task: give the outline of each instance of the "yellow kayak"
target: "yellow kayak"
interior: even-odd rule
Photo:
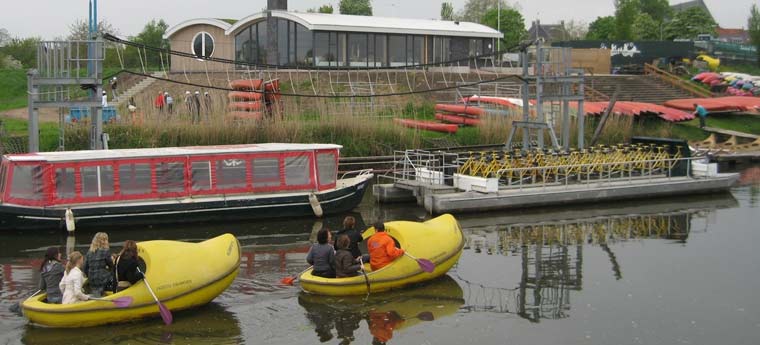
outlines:
[[[139,256],[146,262],[146,278],[157,297],[171,311],[186,309],[206,304],[223,292],[237,276],[240,262],[240,246],[236,238],[229,233],[200,243],[191,243],[161,240],[138,243]],[[121,292],[104,297],[107,301],[129,296],[133,302],[127,307],[117,307],[113,302],[93,300],[67,305],[45,303],[46,294],[35,296],[23,302],[21,306],[25,314],[31,322],[51,327],[85,327],[151,317],[159,315],[159,308],[142,280],[131,287]]]
[[[307,270],[299,277],[301,288],[306,292],[315,294],[341,296],[348,295],[361,295],[401,288],[407,285],[427,281],[443,275],[459,260],[464,244],[464,238],[457,221],[452,215],[447,214],[422,223],[405,221],[399,221],[385,223],[387,233],[399,242],[400,247],[413,257],[428,260],[435,264],[435,270],[430,273],[423,271],[417,261],[405,255],[396,259],[393,263],[376,271],[370,271],[369,264],[365,264],[366,278],[369,283],[369,291],[363,274],[347,278],[326,278],[313,276],[311,270]],[[363,235],[365,239],[374,234],[374,228],[370,228]]]

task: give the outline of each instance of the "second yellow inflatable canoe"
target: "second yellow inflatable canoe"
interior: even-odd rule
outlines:
[[[410,284],[431,280],[444,274],[459,260],[464,244],[464,238],[458,223],[453,216],[447,214],[422,223],[405,221],[385,222],[386,232],[397,240],[401,248],[416,258],[429,260],[435,264],[435,270],[430,273],[423,271],[415,260],[407,256],[399,257],[391,264],[379,270],[370,272],[369,265],[364,265],[367,272],[366,278],[369,282],[369,291],[363,275],[347,278],[326,278],[313,276],[309,269],[299,277],[301,287],[306,292],[317,294],[338,296],[345,295],[360,295],[400,288]],[[374,228],[370,228],[363,234],[366,239],[374,234]]]

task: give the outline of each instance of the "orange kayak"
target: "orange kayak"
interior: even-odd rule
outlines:
[[[426,130],[453,134],[458,131],[459,126],[455,124],[445,124],[431,121],[427,121],[406,119],[394,119],[395,122],[403,126],[410,128],[422,129]]]

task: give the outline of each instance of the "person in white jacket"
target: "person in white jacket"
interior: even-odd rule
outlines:
[[[62,304],[71,304],[89,300],[89,296],[82,292],[82,288],[84,281],[83,272],[82,274],[81,267],[83,264],[83,257],[81,253],[77,251],[73,251],[69,256],[64,276],[59,285],[59,287],[62,293]]]

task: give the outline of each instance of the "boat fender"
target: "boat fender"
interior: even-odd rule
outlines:
[[[74,215],[71,209],[66,209],[65,214],[65,218],[66,230],[69,232],[74,232],[75,230],[75,220]]]
[[[323,211],[320,203],[317,197],[314,193],[310,193],[312,194],[309,194],[309,202],[316,217],[323,217]]]

